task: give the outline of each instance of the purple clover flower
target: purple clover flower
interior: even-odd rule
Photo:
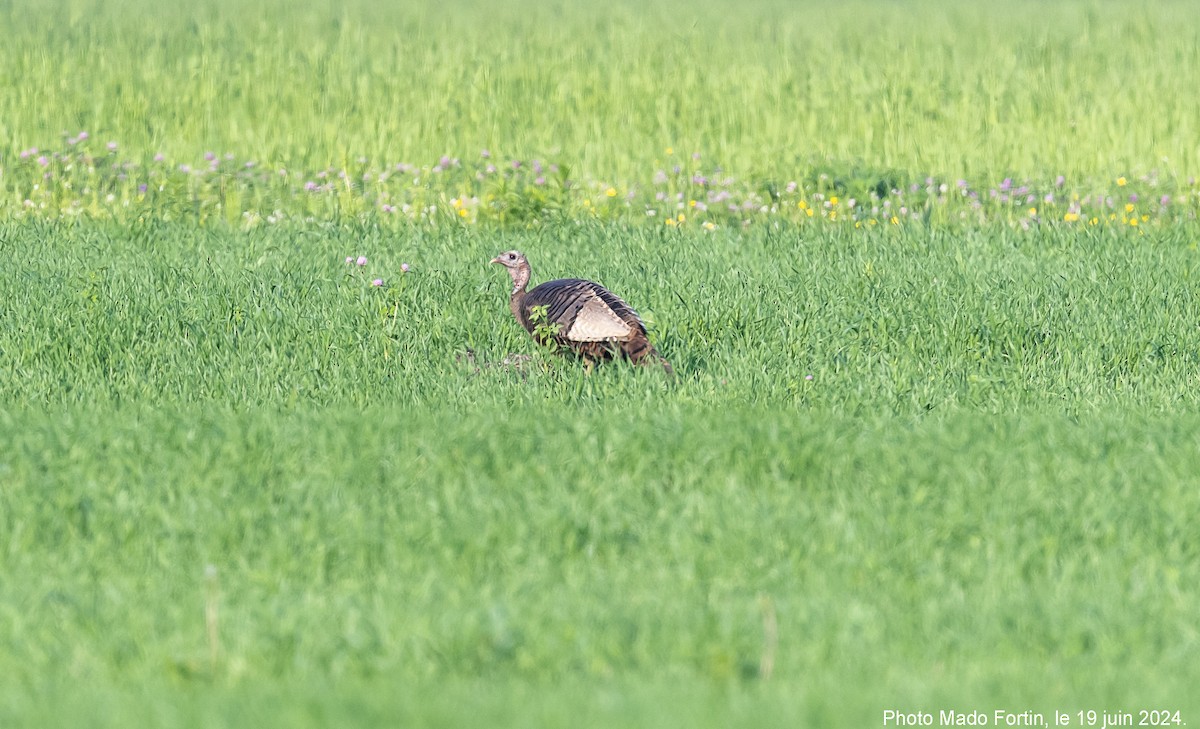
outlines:
[[[384,283],[383,278],[376,278],[370,283],[374,287],[382,287]]]
[[[368,262],[367,256],[360,256],[355,261],[356,265],[360,267],[365,266]]]

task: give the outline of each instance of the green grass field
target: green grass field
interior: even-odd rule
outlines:
[[[1200,662],[1200,335],[1197,105],[1200,21],[1186,2],[943,5],[865,0],[830,7],[794,3],[488,4],[456,0],[423,10],[374,2],[241,5],[213,0],[170,11],[150,3],[0,3],[0,290],[0,727],[632,726],[881,727],[885,710],[942,711],[1070,712],[1179,711],[1178,725],[1200,723]],[[602,281],[640,310],[677,376],[617,363],[595,369],[537,349],[507,311],[508,276],[486,261],[512,247],[530,254],[536,281],[572,275]]]

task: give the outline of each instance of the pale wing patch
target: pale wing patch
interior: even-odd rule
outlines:
[[[573,341],[603,341],[628,337],[633,329],[618,316],[598,296],[593,296],[579,311],[575,321],[567,333],[567,338]]]

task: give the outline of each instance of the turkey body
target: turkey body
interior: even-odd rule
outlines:
[[[530,274],[528,262],[520,252],[511,251],[494,258],[493,262],[505,265],[513,279],[514,287],[510,296],[510,308],[515,318],[540,344],[573,350],[590,365],[620,356],[636,364],[659,363],[669,373],[673,373],[671,366],[650,343],[644,325],[636,311],[619,297],[598,283],[580,279],[562,279],[545,282],[526,292]]]

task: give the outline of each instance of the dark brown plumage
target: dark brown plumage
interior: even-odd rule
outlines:
[[[573,350],[591,366],[598,361],[607,360],[619,355],[636,364],[658,362],[669,373],[673,373],[672,367],[655,349],[648,340],[644,324],[634,310],[620,298],[597,283],[579,279],[562,279],[546,282],[527,292],[531,271],[526,257],[518,251],[508,251],[490,261],[507,267],[513,283],[510,299],[510,308],[515,318],[541,344],[553,344]]]

